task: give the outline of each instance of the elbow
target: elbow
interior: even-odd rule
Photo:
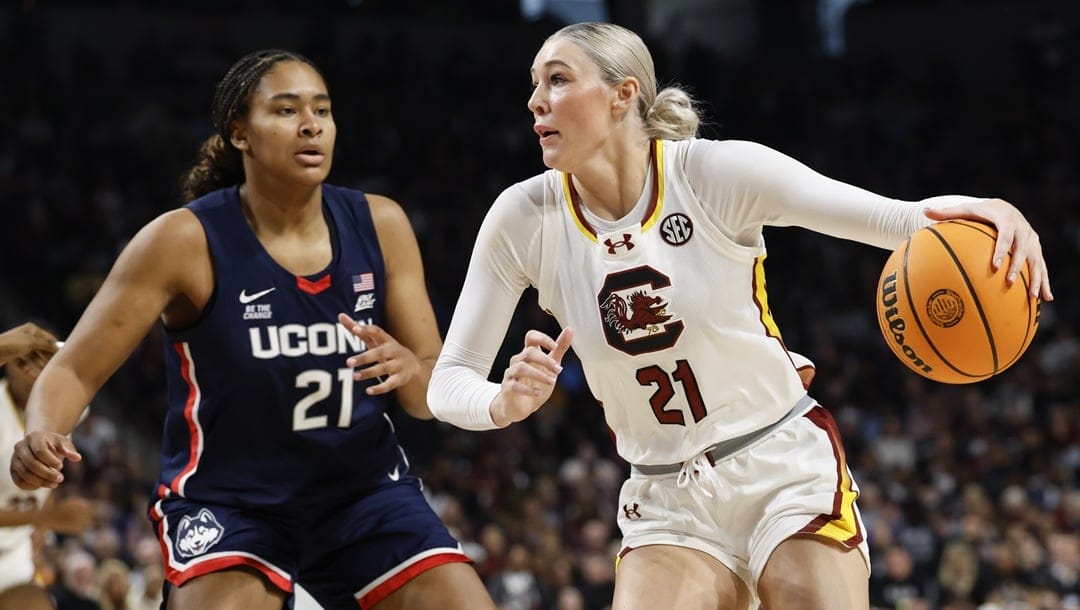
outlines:
[[[426,405],[427,419],[433,419],[445,421],[444,417],[439,416],[446,410],[445,391],[441,386],[442,385],[439,381],[439,372],[437,367],[432,373],[427,389],[426,396]]]

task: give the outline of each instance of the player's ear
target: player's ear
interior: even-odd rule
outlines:
[[[245,126],[241,121],[236,121],[231,125],[230,136],[230,143],[237,149],[243,152],[247,150],[249,146],[246,134]]]
[[[630,76],[623,79],[619,84],[615,86],[615,94],[612,103],[612,109],[621,114],[626,112],[635,108],[640,91],[640,82],[634,77]]]

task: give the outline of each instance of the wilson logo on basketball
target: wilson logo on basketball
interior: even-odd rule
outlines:
[[[905,321],[899,314],[899,310],[896,306],[897,302],[897,279],[898,271],[894,269],[891,273],[884,276],[881,287],[881,303],[885,309],[883,313],[889,332],[903,355],[911,361],[910,365],[927,373],[933,372],[933,368],[918,356],[913,348],[905,344],[905,333],[907,325]]]
[[[900,361],[918,374],[938,382],[958,384],[977,382],[998,374],[1015,364],[1031,344],[1039,323],[1039,300],[1031,294],[1031,277],[1025,264],[1010,286],[1007,275],[1012,263],[1007,259],[996,269],[990,263],[995,252],[998,231],[991,225],[967,220],[951,220],[932,224],[916,231],[893,251],[884,265],[879,282],[876,309],[880,329],[887,344]]]
[[[964,303],[960,296],[952,290],[942,288],[932,293],[926,302],[926,308],[929,319],[936,325],[943,328],[949,328],[959,323],[964,314]]]

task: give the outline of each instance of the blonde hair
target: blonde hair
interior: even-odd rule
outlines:
[[[653,61],[650,53],[640,37],[629,29],[610,23],[589,22],[569,25],[552,34],[547,40],[566,38],[581,48],[599,68],[604,81],[615,86],[627,77],[635,77],[640,84],[638,111],[647,135],[651,138],[675,140],[687,139],[696,135],[700,120],[693,98],[679,86],[668,86],[657,92],[657,83]]]

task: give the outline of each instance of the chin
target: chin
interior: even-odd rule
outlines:
[[[560,165],[560,156],[556,151],[549,149],[542,149],[542,161],[547,168],[563,171]]]
[[[322,183],[328,178],[330,171],[329,166],[320,166],[306,169],[299,178],[302,182],[311,186],[317,186]]]

